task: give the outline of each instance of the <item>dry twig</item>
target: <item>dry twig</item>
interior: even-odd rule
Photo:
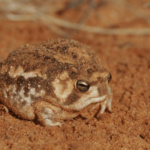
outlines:
[[[58,18],[47,15],[43,15],[37,16],[33,15],[19,15],[7,14],[6,16],[9,20],[16,21],[31,21],[40,20],[44,21],[46,25],[52,24],[52,23],[61,27],[65,27],[66,28],[78,30],[94,33],[98,34],[111,35],[150,35],[150,29],[148,28],[140,28],[134,29],[136,28],[116,29],[112,29],[110,28],[108,29],[96,27],[93,27],[85,25],[81,25],[79,26],[78,24],[69,22],[67,21],[61,20],[63,19],[58,19]]]

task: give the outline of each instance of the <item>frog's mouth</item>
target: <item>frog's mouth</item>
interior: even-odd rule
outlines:
[[[106,98],[106,95],[104,95],[104,96],[92,98],[85,100],[86,103],[87,101],[91,103],[94,103],[102,101]]]
[[[106,100],[107,96],[105,95],[104,95],[100,97],[94,97],[90,98],[80,101],[80,103],[77,103],[75,107],[76,110],[80,110],[86,107],[91,104],[96,103],[102,102]]]

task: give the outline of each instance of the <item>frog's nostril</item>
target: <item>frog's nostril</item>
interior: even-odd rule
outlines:
[[[108,78],[108,83],[112,80],[112,76],[110,72]]]

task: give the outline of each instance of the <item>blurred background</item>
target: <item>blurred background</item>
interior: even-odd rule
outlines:
[[[149,47],[149,42],[148,38],[150,33],[150,4],[149,0],[143,0],[139,1],[135,0],[73,0],[19,0],[0,0],[0,57],[6,57],[7,53],[6,50],[9,52],[19,46],[23,44],[30,43],[36,43],[42,40],[53,38],[73,38],[81,41],[84,43],[89,43],[89,45],[95,44],[97,42],[105,45],[106,43],[111,45],[117,43],[121,47],[128,47],[133,46],[136,42],[136,46],[142,46],[142,41],[147,40],[146,44],[145,46]],[[112,44],[112,39],[117,38],[117,40],[113,40]],[[138,42],[134,40],[138,38]],[[147,38],[142,38],[146,36]]]

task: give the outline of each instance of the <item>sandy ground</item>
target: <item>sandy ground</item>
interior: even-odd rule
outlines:
[[[102,35],[79,31],[74,31],[61,28],[67,33],[67,38],[72,38],[77,40],[92,47],[93,50],[97,52],[103,63],[109,69],[112,74],[113,79],[110,83],[114,94],[112,105],[112,113],[106,112],[102,115],[100,115],[96,118],[83,119],[79,117],[65,123],[65,124],[60,127],[44,127],[30,121],[22,120],[18,118],[10,112],[5,111],[7,110],[0,103],[0,150],[21,150],[19,149],[27,150],[32,149],[53,150],[138,150],[146,150],[150,149],[150,35],[135,36],[133,35]],[[63,37],[62,35],[57,34],[41,22],[23,21],[16,22],[4,19],[0,21],[0,61],[4,60],[11,51],[22,45],[29,43],[37,43],[44,40]],[[138,3],[135,1],[131,2],[133,7],[139,9],[144,18],[140,17],[138,18],[134,13],[130,16],[129,12],[125,13],[127,9],[121,9],[121,7],[114,7],[112,4],[101,6],[101,9],[97,9],[93,10],[106,14],[104,22],[104,16],[96,16],[94,12],[87,20],[87,24],[92,26],[96,25],[101,27],[124,28],[132,27],[137,28],[150,28],[150,23],[145,19],[149,14],[150,8],[145,7],[146,0]],[[79,16],[75,13],[75,9],[65,12],[59,11],[54,15],[73,21],[78,20],[80,15]],[[111,15],[111,11],[116,12],[119,8],[121,12],[114,20]],[[74,20],[71,18],[74,13]],[[99,20],[95,17],[102,17]]]

